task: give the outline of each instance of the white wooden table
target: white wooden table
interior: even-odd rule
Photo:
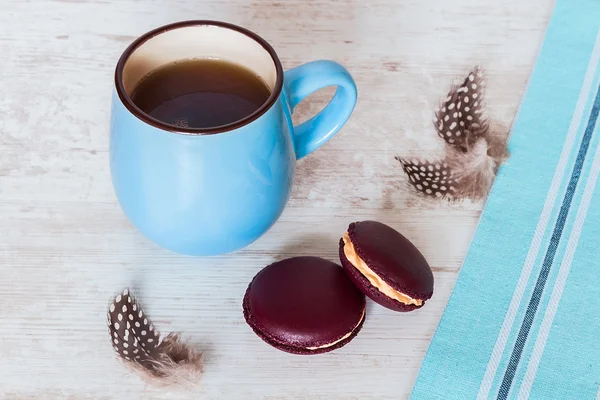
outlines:
[[[277,2],[254,0],[0,0],[0,399],[407,399],[430,340],[450,294],[483,205],[479,203],[444,204],[417,198],[407,188],[395,155],[436,156],[441,148],[431,126],[432,107],[446,92],[451,81],[479,62],[489,75],[488,104],[492,118],[509,127],[532,68],[552,7],[552,0],[452,0],[281,0]],[[122,50],[137,36],[157,26],[183,19],[220,19],[246,26],[273,43],[286,69],[314,59],[329,58],[345,64],[353,74],[359,87],[359,100],[354,115],[341,133],[323,148],[299,163],[294,195],[280,220],[266,235],[245,250],[218,258],[195,258],[175,255],[153,245],[132,228],[118,206],[110,181],[108,159],[108,127],[113,68]],[[350,221],[377,218],[400,230],[420,248],[435,271],[435,295],[422,310],[407,314],[395,313],[369,303],[365,328],[348,346],[327,355],[299,357],[274,350],[256,337],[242,320],[241,301],[248,282],[259,269],[275,260],[296,255],[316,255],[337,261],[338,241]],[[161,331],[180,331],[205,349],[206,371],[200,388],[192,394],[149,388],[117,362],[106,333],[105,312],[111,295],[130,284]],[[301,108],[300,117],[318,109],[332,92],[326,91]]]

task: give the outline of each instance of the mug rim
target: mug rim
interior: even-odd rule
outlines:
[[[116,67],[114,76],[116,91],[121,101],[132,114],[143,122],[161,130],[179,134],[194,135],[209,135],[227,132],[240,128],[254,121],[266,113],[279,98],[283,85],[283,67],[274,49],[267,41],[257,34],[245,28],[227,22],[212,20],[188,20],[173,23],[156,28],[142,35],[133,41],[125,50],[120,57]],[[241,119],[228,124],[207,128],[198,128],[180,127],[168,124],[151,116],[140,109],[126,92],[123,82],[123,70],[132,53],[147,41],[152,38],[175,29],[185,28],[193,26],[213,26],[233,30],[246,36],[258,43],[268,52],[275,66],[276,72],[276,81],[269,97],[256,111]]]

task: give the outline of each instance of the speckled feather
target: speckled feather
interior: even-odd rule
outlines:
[[[109,307],[108,318],[108,326],[113,348],[118,355],[127,361],[133,360],[152,370],[153,366],[151,360],[156,357],[157,347],[160,337],[159,333],[148,319],[134,297],[130,294],[127,288],[122,293],[117,296]]]
[[[110,338],[114,350],[122,360],[135,370],[141,373],[142,377],[154,384],[162,385],[179,384],[194,384],[198,382],[202,372],[202,361],[201,354],[193,347],[180,341],[179,335],[171,333],[161,340],[160,334],[129,290],[125,289],[122,293],[116,296],[111,303],[107,315],[107,321]]]
[[[485,83],[482,68],[474,67],[460,85],[453,86],[445,99],[435,113],[433,122],[438,135],[447,143],[464,152],[468,151],[478,139],[484,136],[489,127],[489,122],[484,113],[484,105]]]
[[[491,125],[484,112],[484,99],[485,89],[482,68],[474,67],[459,86],[454,86],[435,114],[434,123],[437,134],[446,142],[445,155],[440,161],[422,161],[396,157],[401,164],[409,183],[417,192],[426,196],[454,200],[469,198],[477,200],[485,197],[489,191],[499,167],[509,156],[506,141],[507,136],[505,132],[500,132],[490,128]]]
[[[456,195],[458,181],[455,178],[453,173],[448,164],[444,162],[433,162],[413,160],[407,160],[399,157],[395,157],[401,164],[408,178],[411,185],[418,191],[424,195],[439,198],[452,198]]]

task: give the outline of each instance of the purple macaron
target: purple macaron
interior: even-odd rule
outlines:
[[[243,311],[246,322],[261,339],[275,348],[294,354],[315,354],[324,353],[342,347],[355,337],[360,330],[365,318],[365,297],[361,291],[357,289],[342,268],[333,262],[316,257],[295,257],[274,263],[266,267],[257,274],[249,285],[243,300]]]
[[[363,221],[350,224],[348,230],[340,241],[339,253],[342,264],[347,274],[362,292],[373,300],[383,306],[396,311],[411,311],[421,307],[433,294],[434,278],[430,267],[422,254],[408,239],[392,228],[382,223],[374,221]]]

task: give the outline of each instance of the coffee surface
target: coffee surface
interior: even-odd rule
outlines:
[[[145,113],[165,123],[176,126],[191,128],[211,128],[233,123],[250,115],[262,106],[270,95],[270,90],[260,77],[245,67],[227,61],[211,59],[191,59],[176,62],[163,66],[151,72],[139,82],[131,95],[132,101]]]

